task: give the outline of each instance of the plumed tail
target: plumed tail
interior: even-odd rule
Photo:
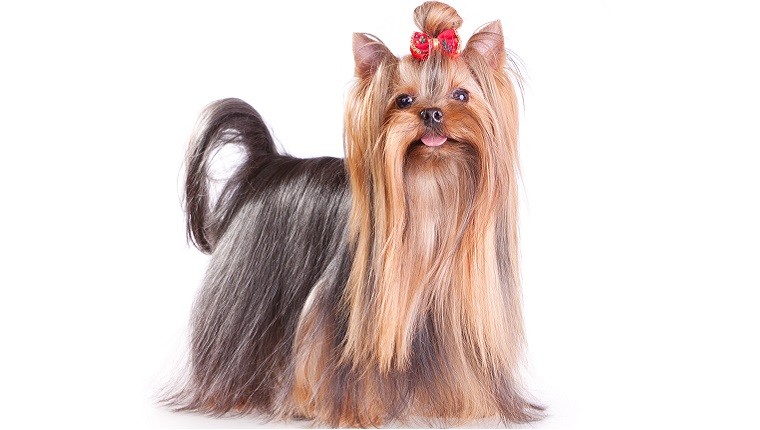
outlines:
[[[186,175],[184,199],[188,240],[204,253],[211,253],[237,205],[236,198],[245,179],[262,161],[277,153],[274,142],[265,123],[255,109],[240,99],[229,98],[216,101],[207,106],[201,113],[190,141],[186,162]],[[210,185],[212,178],[210,172],[210,162],[216,153],[226,144],[236,144],[244,149],[244,159],[225,184],[220,195],[214,202],[211,198]]]

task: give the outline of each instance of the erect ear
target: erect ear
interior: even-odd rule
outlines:
[[[378,66],[387,58],[394,56],[381,41],[373,36],[362,33],[353,33],[353,51],[355,62],[355,75],[360,78],[365,78],[373,75]]]
[[[461,55],[466,59],[474,55],[481,55],[493,69],[500,69],[504,67],[506,59],[506,54],[504,44],[504,39],[501,25],[499,19],[481,27],[469,40]]]

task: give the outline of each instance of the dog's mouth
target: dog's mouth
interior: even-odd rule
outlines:
[[[407,167],[414,166],[418,169],[425,167],[427,170],[433,166],[450,166],[452,163],[457,164],[463,160],[473,160],[473,166],[477,164],[476,159],[477,150],[466,142],[457,141],[446,136],[437,135],[439,136],[430,140],[426,136],[414,141],[407,147],[404,162]]]
[[[442,135],[433,133],[429,133],[421,137],[419,141],[422,144],[429,147],[438,147],[444,144],[448,139],[447,137]]]

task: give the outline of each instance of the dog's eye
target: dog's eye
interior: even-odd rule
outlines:
[[[452,93],[452,98],[461,102],[467,102],[469,99],[469,92],[466,90],[461,88],[456,90]]]
[[[413,100],[412,96],[411,96],[407,94],[401,94],[403,95],[399,95],[396,99],[396,104],[400,109],[404,109],[409,108],[412,104],[414,100]]]

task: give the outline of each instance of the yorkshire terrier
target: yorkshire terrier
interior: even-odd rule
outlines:
[[[414,21],[421,31],[413,34],[410,55],[396,58],[382,42],[366,33],[353,35],[356,80],[345,109],[345,158],[300,159],[278,153],[265,123],[251,106],[236,98],[213,102],[202,114],[188,150],[185,196],[188,237],[201,251],[211,254],[211,260],[191,317],[191,346],[187,379],[165,401],[176,409],[219,415],[257,413],[270,417],[307,419],[329,426],[372,426],[418,418],[448,425],[472,419],[497,416],[509,423],[540,419],[543,409],[527,398],[519,377],[524,338],[521,304],[518,243],[518,74],[506,50],[499,20],[481,27],[463,47],[457,31],[463,21],[454,9],[440,2],[426,2],[414,10]],[[246,155],[213,203],[210,197],[209,162],[223,145],[241,145]]]

